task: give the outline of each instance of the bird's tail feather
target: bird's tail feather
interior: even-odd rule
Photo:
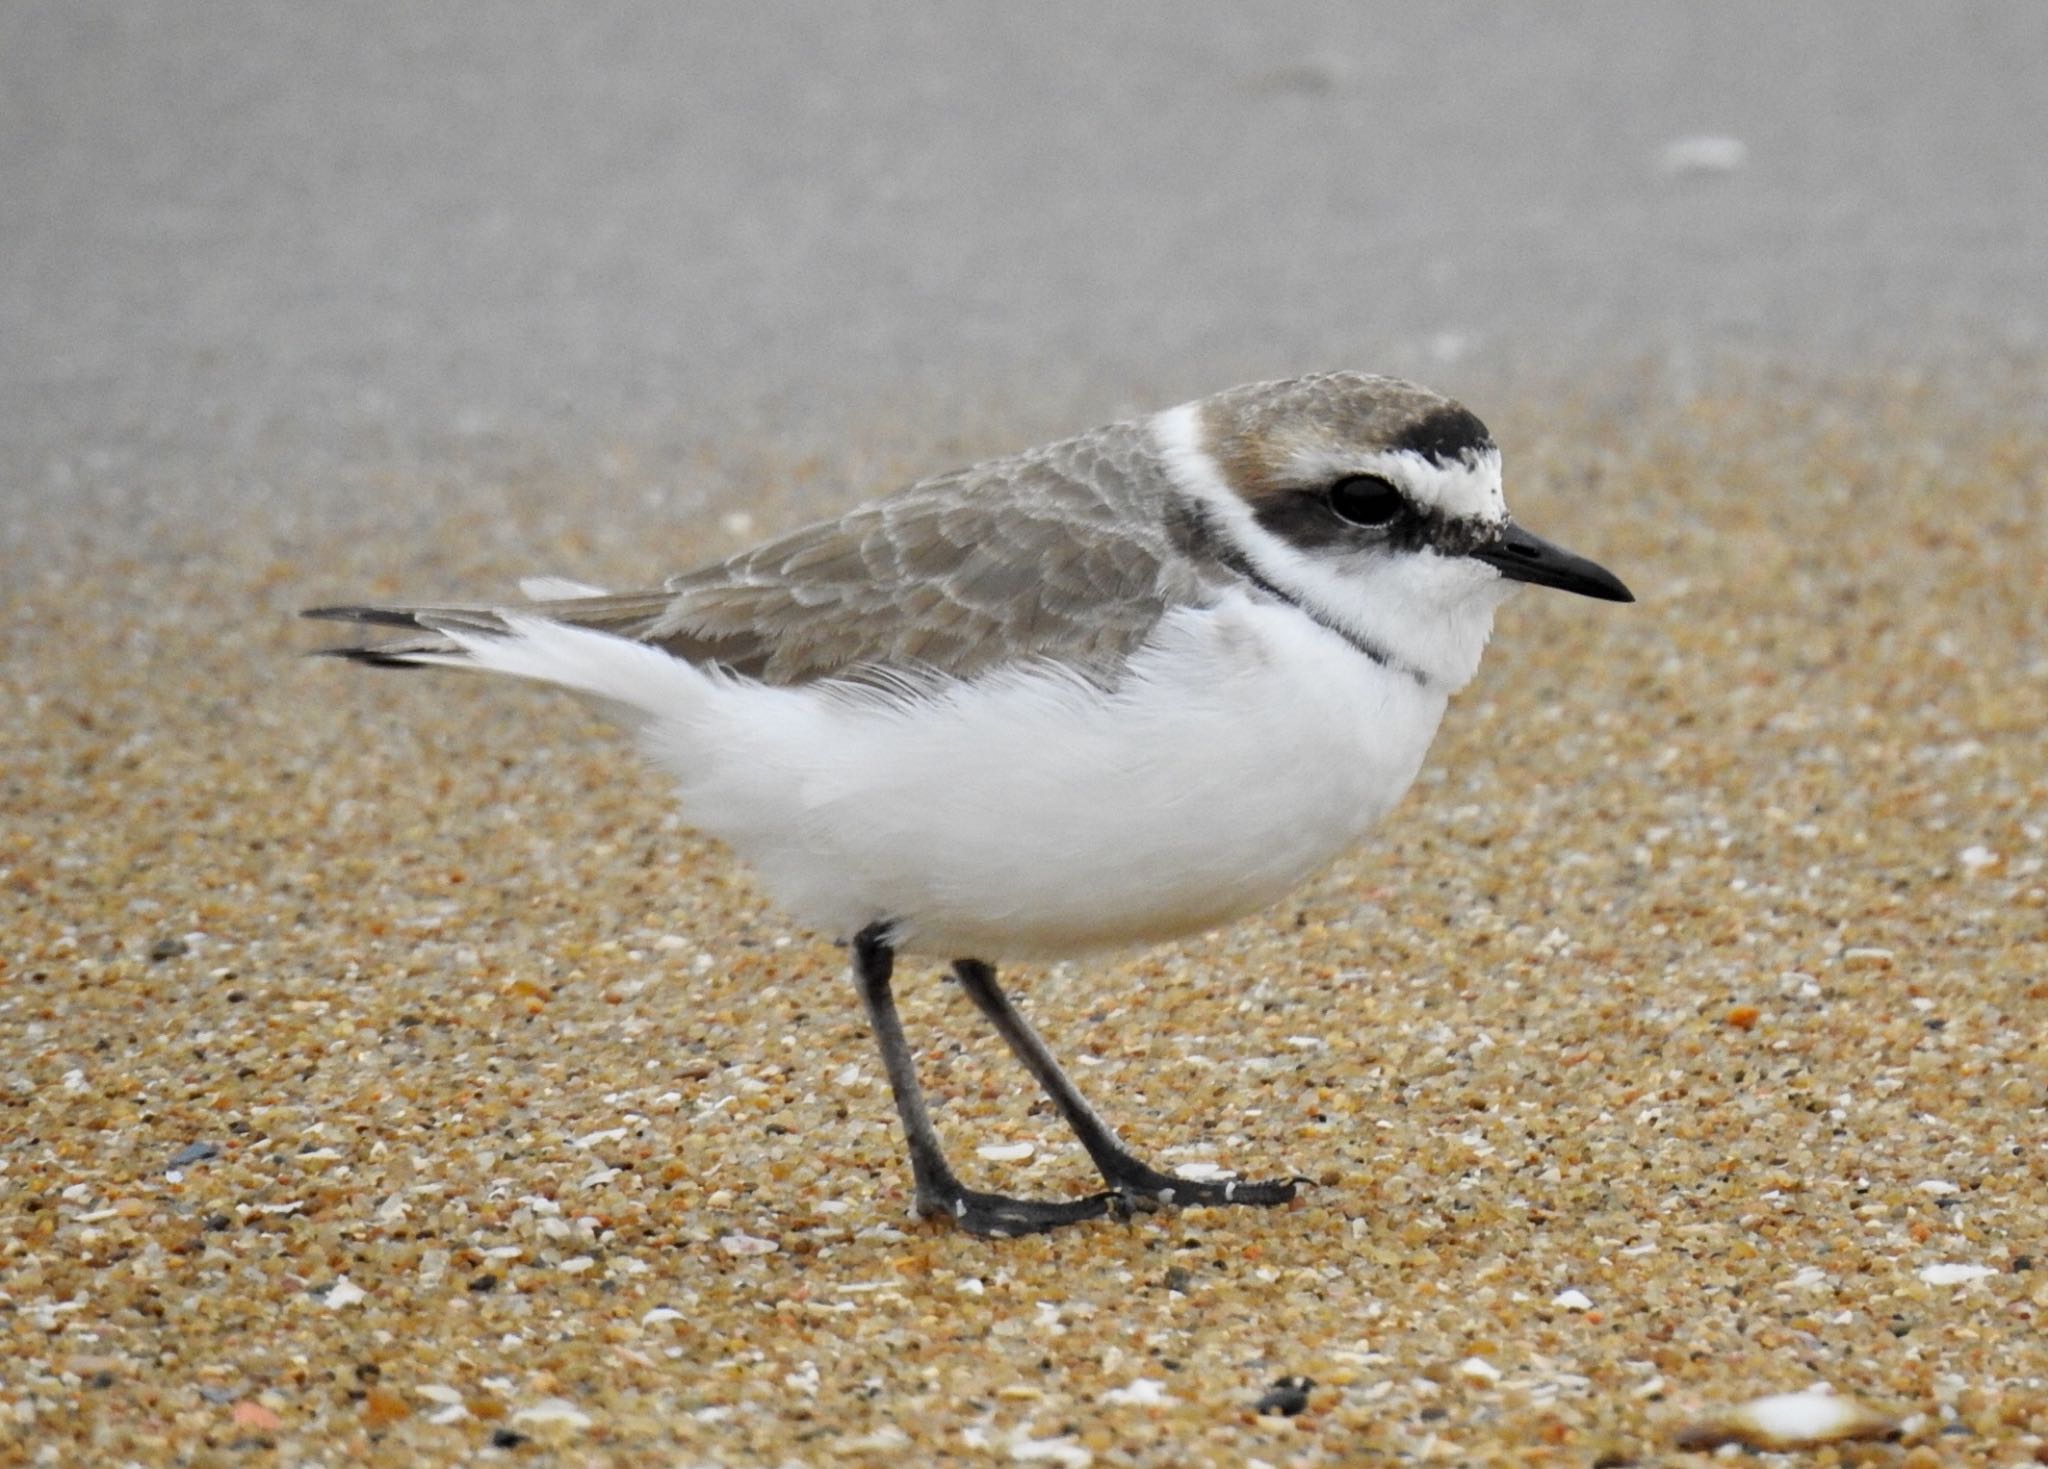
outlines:
[[[467,611],[456,618],[421,609],[413,618],[422,635],[404,644],[334,651],[359,661],[399,666],[444,666],[505,675],[558,686],[584,698],[624,727],[643,735],[660,722],[687,728],[695,711],[701,710],[718,676],[699,669],[654,646],[587,627],[575,626],[532,611],[493,610],[487,620]]]
[[[430,666],[479,667],[461,634],[506,637],[513,619],[542,620],[634,640],[643,635],[670,603],[669,592],[638,592],[617,594],[553,578],[530,578],[521,584],[532,604],[526,609],[490,604],[398,605],[338,605],[306,609],[301,615],[311,619],[344,622],[370,628],[399,630],[410,635],[315,650],[316,655],[341,658],[371,666],[395,668]]]

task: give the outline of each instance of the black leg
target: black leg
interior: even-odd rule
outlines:
[[[1072,1084],[1028,1021],[1013,1007],[997,983],[993,966],[978,960],[958,960],[953,969],[962,986],[1059,1109],[1107,1183],[1132,1208],[1155,1208],[1161,1205],[1223,1204],[1278,1205],[1294,1199],[1298,1180],[1224,1181],[1185,1179],[1159,1171],[1132,1154]]]
[[[1014,1237],[1110,1213],[1114,1196],[1106,1193],[1076,1200],[1052,1202],[1024,1200],[966,1189],[948,1165],[922,1096],[912,1056],[895,1007],[891,985],[894,955],[882,924],[863,930],[852,942],[855,975],[880,1051],[909,1147],[914,1183],[914,1210],[919,1216],[946,1216],[974,1234]]]

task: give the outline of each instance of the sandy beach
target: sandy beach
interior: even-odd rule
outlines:
[[[1858,165],[1809,245],[1952,188],[1985,206],[1845,265],[1898,298],[1841,285],[1814,256],[1744,253],[1799,183],[1770,153],[1788,118],[1751,97],[1751,127],[1638,81],[1596,106],[1642,121],[1578,205],[1642,195],[1639,245],[1704,230],[1695,266],[1746,325],[1723,331],[1709,290],[1660,318],[1629,306],[1690,269],[1623,252],[1601,326],[1547,358],[1578,297],[1459,314],[1454,284],[1382,318],[1359,280],[1351,329],[1176,275],[1220,302],[1208,337],[1172,296],[1151,297],[1173,349],[1147,353],[1137,304],[1090,354],[1069,290],[1114,297],[1122,278],[1025,280],[999,353],[949,294],[920,299],[876,261],[836,257],[851,306],[734,304],[718,366],[635,338],[586,223],[531,240],[513,325],[490,325],[498,286],[403,274],[355,298],[322,271],[356,245],[306,236],[311,283],[291,279],[293,178],[377,185],[380,134],[264,131],[248,158],[308,143],[303,174],[227,166],[217,195],[135,162],[146,119],[60,93],[61,59],[145,85],[162,42],[173,151],[241,135],[177,78],[242,77],[241,107],[276,107],[264,45],[147,9],[105,33],[31,6],[0,53],[48,111],[7,178],[41,213],[9,227],[11,339],[0,624],[0,1443],[28,1464],[1673,1464],[1689,1431],[1749,1398],[1825,1385],[1868,1406],[1876,1434],[1759,1462],[1927,1467],[2048,1462],[2048,528],[2048,370],[2020,283],[2044,228],[2039,181],[1998,192],[2018,145],[1987,140],[1976,180],[1948,177],[1935,143]],[[899,1132],[840,950],[792,927],[726,853],[691,831],[619,736],[566,699],[454,677],[374,674],[300,656],[322,640],[296,609],[348,597],[497,596],[534,571],[630,585],[720,554],[913,477],[1261,372],[1336,358],[1457,390],[1493,425],[1518,517],[1625,576],[1635,607],[1522,595],[1392,823],[1273,913],[1175,946],[1014,974],[1032,1020],[1139,1146],[1168,1162],[1314,1180],[1286,1209],[1160,1213],[999,1244],[911,1220]],[[975,1180],[1042,1195],[1090,1188],[1086,1159],[950,983],[908,964],[898,987],[947,1144]],[[509,43],[419,24],[372,44],[390,116],[454,127],[426,174],[456,191],[494,117],[546,136],[545,109],[493,89]],[[1324,12],[1228,63],[1233,117],[1351,115],[1431,37],[1409,31],[1383,56]],[[1649,76],[1731,76],[1741,37],[1669,14],[1622,39]],[[761,179],[918,152],[915,108],[812,154],[783,139],[730,167]],[[1505,84],[1522,56],[1579,56],[1571,29],[1516,11],[1472,63]],[[1748,161],[1673,182],[1657,149],[1715,127],[1748,135]],[[1975,118],[1939,55],[1903,103],[1937,142]],[[924,357],[892,336],[867,375],[858,348],[886,304],[911,301],[944,330]],[[1182,174],[1180,225],[1256,203],[1257,160],[1240,156],[1207,198]],[[667,113],[654,51],[609,75],[643,139]],[[625,24],[550,54],[572,80],[633,50]],[[1984,14],[1986,66],[2019,68],[2040,27]],[[1209,77],[1237,31],[1171,47],[1156,76]],[[483,178],[519,212],[576,177],[556,158],[532,181]],[[913,60],[991,64],[944,28],[906,43]],[[1859,55],[1899,61],[1917,42],[1905,21],[1872,24]],[[731,64],[761,86],[793,70],[765,40]],[[1505,116],[1433,144],[1454,158],[1514,129]],[[1141,39],[1119,31],[1075,67],[1089,81]],[[1486,203],[1447,184],[1433,239]],[[1490,247],[1458,257],[1467,282],[1511,269]],[[402,212],[362,224],[362,250],[397,241]],[[613,218],[667,219],[628,188]],[[1075,187],[1110,209],[1117,174]],[[109,195],[71,197],[97,163]],[[1345,280],[1339,251],[1301,268]]]

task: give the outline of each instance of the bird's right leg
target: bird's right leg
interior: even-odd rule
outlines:
[[[914,1184],[914,1210],[919,1216],[946,1216],[974,1234],[1002,1237],[1035,1232],[1108,1214],[1118,1197],[1109,1191],[1075,1200],[1052,1201],[1027,1200],[967,1189],[951,1170],[924,1103],[911,1052],[903,1032],[891,991],[894,952],[888,941],[886,925],[875,924],[856,935],[852,945],[856,980],[881,1052],[894,1100],[908,1141]]]

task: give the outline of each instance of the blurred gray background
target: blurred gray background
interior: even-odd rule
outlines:
[[[379,474],[455,462],[762,442],[827,453],[842,434],[946,457],[949,443],[1037,437],[1248,378],[1347,364],[1402,373],[1472,396],[1554,394],[1649,367],[1674,377],[1726,360],[1825,367],[2038,352],[2048,297],[2048,5],[1235,5],[1187,3],[476,6],[68,3],[0,7],[0,487],[49,505],[141,504],[189,518],[265,495],[318,518]]]

